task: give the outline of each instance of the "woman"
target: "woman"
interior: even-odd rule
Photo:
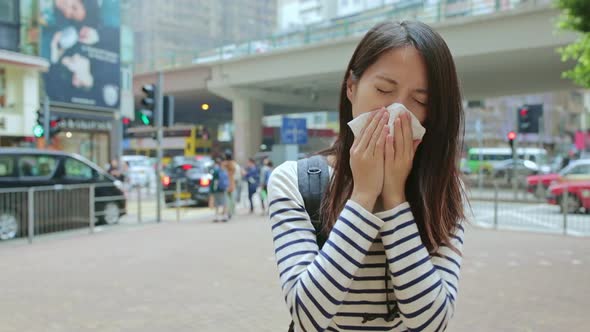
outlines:
[[[270,215],[276,257],[284,296],[292,317],[295,331],[443,331],[454,313],[462,254],[464,214],[457,159],[461,148],[463,113],[458,81],[452,56],[444,40],[427,25],[417,22],[388,23],[378,24],[368,32],[357,47],[345,72],[340,95],[340,133],[333,146],[320,154],[326,156],[332,175],[322,203],[320,214],[327,240],[321,249],[317,246],[316,235],[298,189],[297,162],[286,162],[274,171],[269,184]],[[383,107],[399,102],[410,110],[427,130],[422,141],[413,141],[409,114],[402,115],[394,122],[393,136],[386,125],[388,116]],[[376,110],[356,139],[347,123],[361,114]]]

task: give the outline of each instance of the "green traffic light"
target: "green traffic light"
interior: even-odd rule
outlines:
[[[150,124],[150,120],[149,117],[144,114],[141,114],[140,118],[142,122],[144,125],[148,125]]]
[[[43,137],[44,133],[44,128],[40,125],[35,125],[33,128],[33,132],[34,136],[38,138]]]

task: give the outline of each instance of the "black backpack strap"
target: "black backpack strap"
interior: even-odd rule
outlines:
[[[309,158],[298,160],[298,189],[303,198],[305,208],[310,218],[316,232],[317,243],[320,249],[321,249],[327,239],[326,235],[322,233],[323,225],[321,215],[321,211],[322,199],[326,190],[330,180],[329,167],[327,161],[324,156],[317,155]]]

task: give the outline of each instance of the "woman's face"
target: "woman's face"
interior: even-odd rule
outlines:
[[[62,13],[67,19],[78,21],[83,21],[86,16],[86,11],[84,5],[81,0],[55,0],[55,5]]]
[[[376,110],[382,107],[386,107],[393,103],[401,103],[416,116],[423,125],[427,115],[428,92],[427,69],[422,57],[414,47],[408,46],[387,51],[372,65],[368,68],[358,80],[348,79],[347,84],[347,95],[352,105],[352,111],[354,119],[361,114]]]

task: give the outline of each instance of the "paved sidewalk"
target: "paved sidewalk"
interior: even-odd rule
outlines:
[[[266,220],[259,216],[238,216],[228,224],[213,224],[210,215],[203,211],[198,218],[189,221],[114,227],[93,235],[77,234],[66,236],[42,238],[32,245],[17,243],[0,244],[0,260],[2,292],[0,299],[0,331],[142,331],[216,331],[286,331],[289,319],[281,294],[274,260],[270,230]],[[590,243],[589,239],[516,232],[493,231],[470,228],[466,236],[465,260],[456,316],[448,331],[588,331],[590,318],[586,312],[590,305]]]

